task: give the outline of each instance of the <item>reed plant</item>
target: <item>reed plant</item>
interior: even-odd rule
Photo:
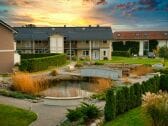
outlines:
[[[12,86],[14,90],[26,93],[35,95],[39,93],[41,91],[49,87],[49,83],[48,82],[44,77],[38,78],[33,78],[29,73],[17,72],[18,73],[14,73],[12,76]]]

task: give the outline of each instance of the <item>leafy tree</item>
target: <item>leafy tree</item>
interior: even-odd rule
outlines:
[[[161,57],[167,59],[168,59],[168,49],[165,45],[163,48],[162,46],[159,50],[159,57]]]

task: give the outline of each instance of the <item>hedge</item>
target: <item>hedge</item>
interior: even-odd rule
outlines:
[[[59,55],[59,54],[54,53],[56,54],[21,54],[21,61],[22,59],[26,59],[39,58],[46,57],[50,56]]]
[[[104,110],[105,118],[106,121],[109,121],[115,119],[116,116],[128,111],[129,110],[136,107],[141,105],[141,96],[146,92],[158,92],[160,88],[160,83],[162,86],[161,79],[159,78],[163,78],[163,76],[159,77],[160,76],[156,76],[152,78],[151,77],[148,81],[141,83],[143,84],[137,83],[136,83],[130,86],[116,87],[114,87],[108,90],[106,94],[106,102]],[[168,81],[166,82],[164,82],[168,84]],[[166,79],[168,79],[167,76]],[[165,80],[165,78],[163,79]]]
[[[58,66],[56,67],[64,65],[66,62],[66,55],[62,54],[57,55],[56,53],[56,55],[43,57],[38,58],[24,59],[21,60],[21,65],[19,67],[20,70],[23,71],[34,72],[42,70],[48,69],[49,66]]]
[[[129,50],[127,51],[114,51],[112,52],[112,56],[119,56],[126,57],[130,57],[131,55],[130,51]]]
[[[162,76],[161,74],[160,81],[160,89],[164,91],[168,91],[168,74],[163,74]]]
[[[116,51],[126,51],[130,50],[131,55],[133,53],[134,54],[138,54],[139,50],[139,42],[134,41],[136,42],[130,41],[126,41],[124,44],[121,40],[121,42],[113,42],[113,50]]]

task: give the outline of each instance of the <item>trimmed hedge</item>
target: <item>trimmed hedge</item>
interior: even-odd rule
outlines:
[[[39,58],[23,59],[21,61],[21,65],[19,67],[20,70],[23,71],[34,72],[42,70],[48,69],[49,66],[58,66],[56,67],[64,65],[66,62],[66,55],[62,54],[57,54],[55,55],[44,57]]]
[[[164,91],[168,91],[168,74],[163,74],[162,76],[161,74],[160,81],[160,89]]]
[[[114,51],[112,52],[112,56],[116,56],[129,57],[131,56],[130,50],[126,51]]]
[[[108,121],[115,119],[116,116],[128,111],[129,110],[136,107],[141,105],[141,96],[146,92],[150,91],[155,93],[159,91],[161,82],[160,81],[160,77],[156,76],[141,84],[137,83],[136,83],[130,86],[131,87],[125,86],[121,87],[117,87],[109,89],[106,94],[106,98],[105,113],[105,120]],[[167,82],[168,84],[168,81]]]
[[[21,61],[22,59],[26,59],[39,58],[46,57],[50,56],[59,55],[59,54],[54,53],[56,54],[21,54]]]
[[[113,50],[116,51],[126,51],[130,50],[130,53],[133,54],[138,54],[139,50],[139,42],[134,41],[136,42],[130,41],[126,41],[124,44],[121,40],[121,42],[113,42]]]

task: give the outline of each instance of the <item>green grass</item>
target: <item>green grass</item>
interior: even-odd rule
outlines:
[[[25,110],[18,108],[6,105],[4,105],[0,104],[0,126],[27,126],[37,119],[37,115],[34,113],[27,110]]]
[[[141,57],[121,57],[113,56],[111,60],[107,61],[109,60],[106,61],[102,60],[104,61],[100,61],[98,62],[111,63],[119,63],[134,64],[148,64],[153,65],[151,64],[161,63],[163,59],[159,58],[151,59],[153,58]],[[168,62],[167,60],[166,63]]]
[[[151,120],[150,116],[149,116],[144,112],[143,111],[141,107],[140,107],[133,109],[129,111],[128,112],[118,116],[116,119],[110,122],[105,123],[104,126],[151,126]]]

